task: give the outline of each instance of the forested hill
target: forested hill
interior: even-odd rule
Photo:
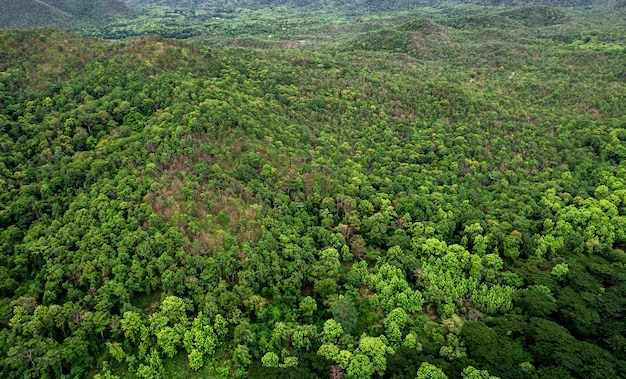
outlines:
[[[75,29],[77,23],[86,22],[93,22],[109,18],[131,15],[131,9],[121,0],[0,0],[0,28],[26,28],[38,26],[52,26],[65,29]]]
[[[341,0],[324,1],[320,0],[120,0],[132,6],[141,5],[156,5],[176,7],[215,7],[260,8],[270,6],[280,6],[313,7],[319,9],[327,7],[335,8],[346,7],[359,7],[367,9],[377,9],[381,10],[400,9],[431,6],[447,6],[457,4],[502,5],[516,6],[525,5],[570,6],[592,5],[597,3],[606,2],[601,0],[531,0],[527,1],[509,0],[410,0],[404,1],[382,0],[357,0],[353,1]]]
[[[549,22],[525,23],[524,13],[506,8],[484,14],[418,19],[357,35],[321,50],[214,48],[155,36],[113,42],[45,29],[0,32],[0,375],[5,378],[69,377],[102,378],[538,378],[625,378],[626,368],[626,80],[625,30],[620,23],[586,23],[575,13],[537,7],[532,11],[559,17]],[[511,20],[505,26],[485,23],[494,18]]]
[[[20,0],[0,0],[0,28],[27,28],[39,26],[50,26],[70,31],[110,38],[119,38],[138,35],[157,34],[179,38],[188,38],[200,35],[206,38],[225,35],[240,37],[254,35],[277,34],[271,24],[279,24],[279,29],[302,24],[310,28],[314,25],[332,25],[338,22],[352,28],[356,24],[362,24],[366,27],[372,27],[371,23],[395,17],[407,12],[419,12],[457,7],[466,11],[475,6],[503,7],[516,6],[544,6],[588,9],[591,5],[601,7],[623,7],[624,0],[601,1],[597,0],[535,0],[531,1],[499,0],[468,1],[464,0],[418,0],[396,1],[362,0],[352,1],[336,0],[330,1],[310,0]]]

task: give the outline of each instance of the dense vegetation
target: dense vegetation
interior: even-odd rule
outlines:
[[[278,44],[254,29],[245,44],[226,35],[197,34],[196,40],[220,43],[216,48],[152,36],[113,42],[46,29],[0,31],[0,371],[5,378],[66,377],[127,378],[344,378],[618,378],[626,374],[626,61],[624,7],[617,2],[591,8],[566,8],[544,3],[517,7],[460,6],[375,15],[367,12],[342,21],[322,12],[307,25],[297,12],[282,15],[300,30],[318,38],[304,45],[286,26]],[[173,11],[169,3],[127,2],[185,20],[201,16],[203,1]],[[125,36],[144,33],[149,17],[140,16],[106,24],[96,32],[115,29]],[[250,14],[272,15],[265,5],[234,16],[237,33],[247,27]],[[335,22],[336,38],[317,29]],[[379,12],[394,2],[367,2]],[[305,10],[305,3],[268,4]]]
[[[0,5],[0,28],[28,28],[38,26],[52,26],[65,29],[89,28],[88,25],[95,22],[116,17],[131,16],[131,9],[120,0],[5,0],[1,0]]]

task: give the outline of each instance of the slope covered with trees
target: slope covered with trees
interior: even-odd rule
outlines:
[[[205,46],[152,36],[113,42],[46,29],[0,32],[0,371],[3,377],[197,378],[490,378],[623,378],[626,371],[626,114],[625,30],[618,12],[609,24],[593,18],[581,27],[578,10],[530,6],[462,12],[463,7],[346,37],[316,49],[259,49]]]
[[[80,27],[86,28],[86,22],[94,22],[105,19],[131,15],[131,9],[120,0],[14,0],[1,0],[0,5],[0,28],[29,28],[39,26],[50,26],[65,29],[76,29]]]

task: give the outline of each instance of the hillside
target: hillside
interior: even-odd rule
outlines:
[[[39,0],[34,0],[14,1],[6,0],[0,2],[0,27],[5,28],[28,28],[34,26],[50,26],[61,27],[68,24],[74,18],[70,14]]]
[[[564,25],[579,29],[574,20],[596,23],[603,19],[617,26],[624,23],[618,16],[624,11],[620,1],[593,2],[583,1],[538,1],[520,3],[512,1],[496,2],[482,2],[454,0],[369,1],[269,0],[265,1],[229,0],[206,1],[202,0],[96,0],[39,0],[9,1],[0,1],[0,28],[27,28],[37,26],[47,26],[108,39],[115,39],[151,35],[182,39],[215,46],[239,46],[265,48],[276,47],[294,48],[305,45],[324,46],[349,43],[359,33],[374,32],[369,36],[377,40],[377,31],[387,32],[387,39],[404,45],[393,48],[398,52],[419,49],[407,48],[405,42],[411,43],[410,39],[417,36],[391,30],[399,25],[414,19],[429,19],[444,26],[462,29],[486,27],[514,32],[549,27],[557,29]],[[361,41],[355,41],[368,49],[377,48]]]
[[[356,50],[383,51],[407,54],[417,57],[427,57],[432,58],[434,54],[438,55],[445,54],[446,49],[454,48],[451,43],[451,36],[449,31],[444,27],[426,18],[418,18],[402,24],[392,29],[386,29],[368,32],[358,35],[346,43],[344,49],[347,51]]]
[[[44,28],[0,31],[0,372],[3,378],[47,377],[108,378],[455,378],[470,379],[625,378],[626,362],[626,40],[623,12],[606,6],[589,9],[537,6],[484,8],[463,4],[450,8],[344,20],[323,14],[307,20],[296,13],[240,12],[232,19],[186,25],[196,40],[216,42],[211,46],[154,36],[111,41]],[[145,15],[107,23],[106,30],[132,34],[160,25]],[[155,8],[150,11],[180,22],[208,17],[200,8],[195,14]],[[284,33],[270,39],[264,27]],[[92,11],[65,8],[71,16]],[[302,33],[319,38],[299,43]]]
[[[49,26],[64,29],[71,29],[76,27],[75,23],[100,20],[116,17],[127,16],[131,14],[130,9],[122,2],[118,0],[99,0],[95,1],[79,0],[22,0],[18,1],[8,0],[1,0],[0,5],[0,28],[29,28],[37,26]]]
[[[43,0],[48,4],[73,15],[80,18],[95,18],[95,19],[126,16],[130,15],[130,9],[120,0],[98,0],[94,1],[84,0]]]

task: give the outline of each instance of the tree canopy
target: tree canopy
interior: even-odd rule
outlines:
[[[618,4],[562,7],[556,2],[496,7],[465,4],[417,11],[390,3],[356,2],[372,11],[352,14],[370,27],[334,19],[338,35],[333,41],[318,28],[325,12],[279,36],[288,42],[302,30],[321,36],[314,46],[258,45],[254,48],[221,34],[188,42],[152,35],[112,42],[46,28],[0,31],[0,371],[6,377],[176,378],[180,377],[275,378],[516,378],[623,377],[626,370],[626,134],[626,70],[624,11]],[[232,8],[235,32],[256,14],[269,15],[269,6],[308,9],[302,2],[269,3],[247,13],[225,0],[222,11]],[[177,8],[163,2],[145,9],[174,11],[172,17],[205,18],[203,1]],[[105,27],[142,34],[141,17]],[[354,7],[337,1],[336,9],[349,13]]]

